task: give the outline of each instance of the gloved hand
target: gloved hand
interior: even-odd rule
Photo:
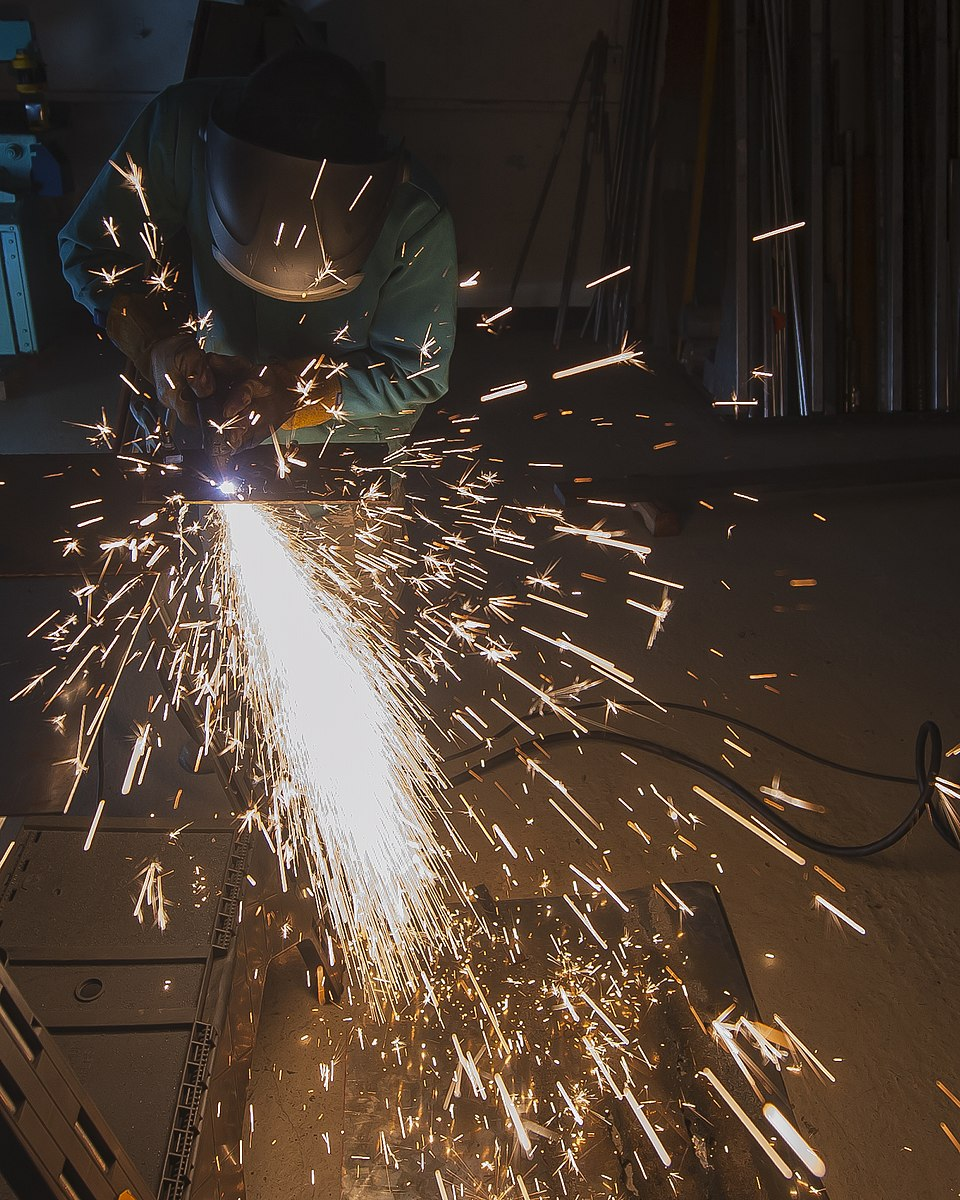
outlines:
[[[196,400],[213,394],[216,384],[208,356],[199,346],[194,337],[188,334],[179,334],[159,340],[150,349],[149,372],[147,376],[153,383],[157,399],[167,408],[175,412],[179,420],[190,426],[197,425]]]
[[[324,423],[333,416],[328,407],[336,402],[339,392],[339,384],[336,378],[328,380],[315,360],[299,360],[257,365],[242,357],[211,354],[209,360],[220,386],[226,386],[224,437],[234,452],[259,443],[269,436],[270,429],[284,426],[294,428]]]
[[[180,420],[189,425],[197,425],[196,400],[212,394],[217,385],[207,357],[192,335],[179,329],[174,317],[157,297],[135,294],[123,294],[116,296],[107,316],[106,331],[112,342],[135,363],[139,373],[153,385],[154,395],[167,408],[175,412]]]

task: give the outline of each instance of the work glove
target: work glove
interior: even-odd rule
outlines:
[[[258,365],[242,357],[211,354],[209,359],[220,388],[225,388],[223,435],[234,453],[269,438],[270,430],[282,427],[293,429],[318,425],[330,420],[339,397],[339,382],[337,378],[328,379],[323,363],[307,359]]]
[[[213,394],[217,384],[208,357],[199,346],[194,336],[179,329],[174,318],[157,297],[123,293],[115,298],[107,315],[106,332],[111,341],[134,362],[138,371],[152,386],[155,397],[187,425],[197,425],[196,401]]]

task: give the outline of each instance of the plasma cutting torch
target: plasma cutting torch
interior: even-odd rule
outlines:
[[[209,397],[197,400],[196,407],[201,440],[201,450],[208,460],[214,474],[215,482],[220,483],[227,477],[233,452],[224,432],[223,417],[224,399],[219,389]]]
[[[391,493],[390,470],[385,462],[388,446],[374,443],[323,443],[295,448],[296,463],[278,459],[277,449],[271,442],[234,451],[227,440],[223,415],[225,396],[220,388],[212,396],[196,401],[200,447],[196,447],[196,432],[181,425],[163,441],[144,477],[144,499],[154,504],[170,494],[172,482],[189,503],[201,504],[243,502],[279,504],[316,503],[337,504],[356,503],[380,475],[386,495]]]

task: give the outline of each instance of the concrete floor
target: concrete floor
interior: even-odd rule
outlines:
[[[645,649],[651,619],[625,603],[627,596],[656,603],[660,591],[627,575],[636,562],[572,539],[553,540],[545,522],[529,528],[539,569],[554,563],[565,601],[591,613],[587,622],[547,615],[537,626],[552,635],[563,629],[634,676],[640,689],[657,700],[700,705],[728,715],[728,722],[697,714],[653,711],[620,718],[619,727],[688,752],[756,789],[780,773],[784,791],[824,805],[827,813],[796,818],[809,832],[838,841],[866,841],[896,824],[915,791],[825,769],[742,730],[737,721],[753,723],[830,758],[886,773],[911,774],[915,731],[925,718],[940,722],[948,749],[960,742],[959,647],[954,633],[960,540],[957,484],[920,484],[893,490],[847,490],[746,500],[726,494],[690,508],[680,537],[658,540],[645,570],[684,585],[654,649]],[[960,1157],[939,1126],[942,1121],[960,1134],[960,1113],[937,1087],[938,1079],[960,1094],[960,1058],[949,1017],[960,1005],[960,931],[952,896],[960,860],[924,821],[901,844],[875,859],[850,862],[813,856],[799,869],[693,794],[693,773],[638,753],[636,766],[610,746],[590,743],[553,749],[553,768],[604,827],[612,887],[632,888],[660,879],[711,879],[719,885],[762,1014],[778,1013],[835,1072],[835,1086],[796,1076],[789,1084],[799,1125],[827,1162],[832,1200],[930,1199],[960,1195]],[[776,465],[951,453],[960,439],[957,427],[869,429],[858,440],[829,430],[734,430],[719,423],[696,391],[667,371],[649,375],[625,366],[553,383],[550,371],[598,355],[594,346],[571,339],[559,354],[534,319],[496,338],[475,333],[466,318],[451,393],[420,425],[423,435],[461,437],[500,472],[507,502],[552,504],[555,477],[705,471],[721,466]],[[303,1035],[317,1036],[323,1020],[292,967],[269,985],[252,1086],[259,1117],[247,1158],[251,1197],[279,1199],[328,1194],[321,1182],[304,1179],[316,1146],[315,1063],[304,1065]],[[456,820],[477,861],[459,864],[467,883],[485,883],[494,895],[533,896],[547,875],[556,893],[569,887],[569,863],[597,871],[600,862],[547,805],[544,790],[511,765],[462,791],[519,846],[530,846],[533,863],[495,853],[462,813]],[[0,452],[81,448],[82,436],[59,422],[92,420],[115,397],[114,360],[84,334],[25,368],[0,413]],[[462,685],[436,690],[437,712],[470,705],[486,715],[493,674],[475,661],[467,664]],[[653,788],[702,821],[686,847]],[[867,929],[862,937],[814,907],[819,892]],[[481,406],[477,398],[493,386],[523,378],[528,392]],[[619,513],[607,524],[647,541],[637,518]],[[628,828],[623,800],[653,839],[649,847]],[[752,757],[730,751],[728,723]],[[843,894],[812,869],[814,862],[843,885]],[[606,685],[587,693],[585,700],[616,694]],[[945,760],[944,774],[959,776],[955,758]],[[528,466],[530,462],[562,463],[563,469]],[[592,524],[602,509],[577,514]]]

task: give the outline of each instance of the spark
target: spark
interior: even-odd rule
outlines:
[[[327,163],[327,159],[325,158],[321,163],[310,194],[311,203],[315,198]]]
[[[862,935],[866,935],[866,929],[825,898],[817,894],[814,898],[816,906],[826,909],[831,914],[852,929]]]
[[[785,1179],[792,1179],[793,1172],[762,1132],[710,1068],[704,1068],[699,1072],[725,1102]]]
[[[136,878],[143,878],[143,883],[134,907],[134,915],[141,925],[145,922],[145,908],[153,910],[155,923],[162,933],[168,925],[167,902],[164,895],[162,881],[165,875],[159,860],[153,859],[138,874]]]
[[[504,1082],[501,1075],[496,1073],[494,1079],[504,1106],[513,1125],[519,1142],[527,1158],[533,1157],[533,1147],[515,1103]]]
[[[105,807],[106,801],[101,798],[98,802],[97,808],[88,831],[88,833],[82,848],[84,852],[89,851]]]
[[[672,1165],[671,1156],[651,1123],[630,1088],[624,1088],[623,1094],[664,1166],[668,1168]]]
[[[367,177],[351,204],[349,205],[348,212],[352,212],[369,185],[373,178],[372,174]]]
[[[759,790],[761,794],[775,801],[801,809],[823,814],[827,811],[823,806],[791,795],[783,791],[780,787],[780,775],[776,774],[769,787],[761,786]],[[763,675],[750,678],[775,678],[776,676]]]
[[[697,785],[694,785],[692,790],[746,829],[769,844],[794,862],[801,866],[805,865],[806,860],[783,843],[768,833],[762,828],[746,819],[719,799],[713,796]]]
[[[568,368],[552,373],[552,379],[557,380],[568,378],[583,373],[622,363],[640,367],[645,370],[649,369],[643,361],[642,352],[638,351],[635,345],[627,346],[625,340],[619,353]]]
[[[483,394],[480,398],[481,402],[487,402],[499,399],[512,394],[516,394],[527,390],[527,382],[522,380],[511,383],[497,386],[487,393]]]
[[[941,1122],[939,1126],[958,1153],[960,1153],[960,1141],[945,1122]]]
[[[822,1178],[827,1171],[823,1160],[779,1109],[774,1104],[767,1102],[763,1107],[763,1115],[774,1130],[778,1133],[811,1173],[818,1178]]]
[[[169,263],[158,264],[157,270],[145,278],[145,282],[149,285],[149,289],[152,293],[163,292],[169,292],[173,290],[178,280],[178,271]]]
[[[585,289],[591,289],[619,276],[623,275],[631,270],[631,265],[629,264],[589,282],[585,285]]]
[[[489,329],[496,321],[510,314],[513,310],[513,306],[508,306],[491,315],[483,318],[477,323],[477,328],[485,328]]]
[[[146,195],[143,186],[143,172],[141,167],[135,163],[128,151],[127,156],[127,168],[123,168],[111,159],[110,164],[120,175],[126,187],[135,192],[141,204],[146,218],[150,218],[150,211]]]
[[[753,236],[752,241],[757,242],[782,235],[805,227],[806,222],[803,220],[773,229]]]
[[[128,273],[136,269],[136,267],[132,266],[124,268],[114,266],[112,267],[104,267],[93,269],[89,272],[98,277],[108,286],[114,286],[119,278]]]

